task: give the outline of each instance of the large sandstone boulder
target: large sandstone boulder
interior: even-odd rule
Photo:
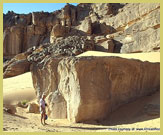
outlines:
[[[35,103],[29,103],[27,108],[27,112],[32,113],[39,113],[40,112],[39,109],[39,105]]]
[[[10,60],[5,62],[3,66],[3,78],[7,78],[19,75],[30,71],[30,63],[27,58],[34,50],[35,49],[31,48],[29,49],[24,53],[19,54],[15,56],[15,57]]]
[[[30,64],[26,59],[24,60],[20,60],[16,61],[18,60],[13,60],[12,63],[7,64],[7,67],[5,67],[5,72],[4,70],[3,78],[7,78],[19,75],[30,71]]]
[[[49,101],[50,109],[51,117],[55,118],[57,116],[62,118],[66,116],[70,121],[77,122],[81,122],[89,120],[95,120],[104,119],[111,112],[115,110],[120,106],[127,103],[132,101],[138,98],[152,93],[160,89],[160,64],[158,63],[143,62],[139,60],[128,59],[117,57],[80,57],[78,58],[72,57],[69,58],[61,59],[52,58],[48,60],[46,64],[44,69],[39,69],[36,64],[33,64],[32,75],[33,79],[33,83],[38,95],[41,95],[44,91],[47,95],[50,95]],[[62,112],[62,116],[58,113]],[[43,76],[47,78],[43,78]],[[58,106],[62,106],[59,108]],[[57,94],[54,93],[57,92]]]
[[[30,70],[30,64],[26,58],[23,54],[19,54],[19,57],[16,57],[19,59],[14,58],[9,61],[8,60],[5,64],[4,62],[3,71],[3,78],[7,78],[15,76],[22,74],[26,72],[29,72]]]

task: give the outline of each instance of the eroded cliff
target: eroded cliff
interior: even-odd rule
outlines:
[[[96,43],[94,50],[109,52],[131,53],[132,52],[144,52],[159,51],[160,45],[160,3],[131,3],[127,4],[111,3],[99,3],[97,4],[80,4],[75,6],[68,4],[62,9],[51,13],[45,12],[35,12],[28,14],[17,14],[13,12],[9,12],[3,15],[4,19],[3,21],[4,23],[3,54],[5,59],[11,58],[16,55],[20,53],[24,52],[29,48],[34,46],[38,46],[45,43],[53,43],[56,39],[60,37],[64,38],[68,36],[77,35],[83,35],[92,40]]]

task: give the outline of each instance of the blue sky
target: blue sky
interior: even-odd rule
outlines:
[[[15,13],[19,13],[23,14],[21,13],[27,14],[31,12],[41,11],[48,12],[52,12],[59,9],[63,8],[66,4],[67,3],[4,3],[3,6],[3,13],[5,13],[5,14],[9,11],[14,11]],[[77,3],[71,3],[69,4],[77,5]]]

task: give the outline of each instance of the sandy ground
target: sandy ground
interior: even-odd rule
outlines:
[[[159,97],[159,91],[154,94],[150,96],[147,96],[138,100],[121,107],[110,115],[105,119],[102,121],[90,121],[86,123],[72,123],[65,119],[50,119],[49,117],[47,121],[46,121],[48,125],[44,126],[40,124],[40,114],[27,113],[27,110],[23,108],[19,107],[17,107],[17,113],[14,115],[9,114],[5,112],[4,111],[3,118],[3,130],[6,131],[10,131],[15,132],[13,131],[38,132],[117,132],[128,131],[133,132],[131,131],[138,132],[149,132],[153,131],[155,132],[159,132],[160,126],[160,116],[155,114],[150,113],[148,114],[145,110],[145,106],[150,105],[148,104],[159,105],[160,100]]]
[[[30,101],[36,98],[35,92],[33,86],[32,82],[31,73],[26,73],[18,76],[5,79],[3,79],[3,92],[4,104],[14,104],[18,102],[18,101],[22,101],[25,100]]]
[[[34,131],[43,132],[83,132],[87,131],[92,132],[108,132],[137,131],[144,131],[142,132],[151,131],[155,131],[153,132],[159,131],[160,125],[160,117],[159,113],[160,99],[160,91],[157,92],[149,96],[144,97],[137,100],[131,103],[122,106],[117,110],[111,114],[105,119],[102,121],[90,121],[86,123],[71,123],[65,119],[52,119],[48,118],[47,123],[49,124],[44,126],[40,124],[40,114],[27,113],[27,110],[23,108],[17,107],[17,112],[14,116],[6,112],[3,113],[3,131],[15,131],[36,132]],[[36,98],[34,89],[32,83],[31,73],[25,73],[25,74],[3,80],[3,90],[4,104],[14,104],[18,102],[24,100],[32,101]],[[149,54],[134,54],[132,58],[138,55],[143,60],[148,60],[154,62],[160,62],[160,53],[151,53]],[[82,56],[87,56],[89,55],[98,56],[107,55],[104,53],[97,52],[93,54],[92,51],[82,54]],[[123,57],[130,57],[126,53]],[[120,54],[113,54],[117,56]]]
[[[156,62],[160,62],[160,52],[143,53],[136,53],[128,54],[112,53],[108,53],[96,51],[88,51],[86,52],[81,54],[76,57],[92,56],[113,56],[125,58],[130,59],[138,59],[142,61]]]

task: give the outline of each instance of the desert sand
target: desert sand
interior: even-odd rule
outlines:
[[[15,104],[19,101],[25,100],[30,101],[36,98],[35,92],[33,86],[32,82],[31,73],[26,73],[18,76],[5,79],[3,79],[3,90],[4,104]]]
[[[156,62],[160,62],[160,52],[156,52],[144,53],[132,53],[128,54],[112,53],[108,53],[96,51],[88,51],[86,52],[81,54],[76,57],[92,56],[113,56],[120,57],[128,59],[138,59],[142,61]]]
[[[160,91],[158,91],[152,95],[147,96],[122,106],[102,121],[90,121],[86,123],[72,123],[65,119],[52,119],[48,118],[47,123],[49,124],[44,126],[40,124],[40,114],[28,113],[25,108],[17,107],[17,111],[15,115],[12,115],[4,111],[3,120],[3,131],[20,131],[31,132],[35,131],[48,132],[83,132],[87,131],[92,132],[112,132],[133,131],[135,132],[140,131],[144,132],[148,131],[152,131],[156,132],[159,131],[160,125],[160,116],[158,113],[158,108],[160,105]],[[15,77],[3,79],[3,94],[4,100],[3,104],[8,104],[13,105],[17,103],[18,101],[27,100],[30,102],[36,99],[35,91],[32,82],[31,73],[26,73]],[[90,51],[85,53],[78,56],[108,56],[112,55],[117,56],[121,56],[125,58],[138,58],[144,61],[159,62],[160,60],[160,53],[136,54],[109,54],[107,53],[95,52]],[[149,106],[152,105],[152,107]]]

